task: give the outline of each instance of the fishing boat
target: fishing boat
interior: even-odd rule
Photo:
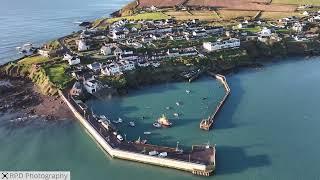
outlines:
[[[186,92],[188,95],[191,91],[190,90],[186,90]]]
[[[169,110],[172,108],[168,106],[167,105],[166,109]]]
[[[118,120],[119,123],[122,123],[123,122],[122,118],[119,117]]]
[[[176,102],[176,105],[179,106],[181,105],[180,102]]]
[[[147,131],[143,133],[146,135],[150,135],[152,133]]]
[[[130,121],[129,124],[129,126],[134,127],[135,127],[135,123],[132,121]]]
[[[160,128],[161,126],[161,124],[157,122],[153,123],[153,126],[157,128]]]
[[[176,117],[179,117],[179,114],[177,113],[172,114]]]
[[[172,124],[167,118],[164,114],[157,120],[158,123],[164,126],[171,126]]]

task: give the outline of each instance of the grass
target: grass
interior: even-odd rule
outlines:
[[[287,17],[292,16],[302,17],[302,14],[298,12],[294,12],[290,13],[286,12],[262,12],[260,18],[264,19],[268,19],[275,20]]]
[[[50,59],[48,57],[38,56],[33,56],[31,57],[27,57],[19,61],[18,64],[23,65],[30,65],[40,63],[46,62]]]
[[[241,17],[254,17],[257,13],[259,11],[240,11],[224,10],[219,10],[218,13],[224,20],[229,20]]]
[[[318,0],[273,0],[272,3],[285,4],[291,4],[302,5],[306,4],[313,5],[320,5],[320,1]]]
[[[176,19],[177,20],[184,21],[182,20],[198,19],[204,21],[209,21],[220,20],[220,17],[213,11],[191,11],[191,13],[190,13],[186,11],[169,11],[164,13]]]
[[[66,75],[66,70],[68,67],[69,66],[65,63],[60,63],[62,64],[47,65],[49,66],[45,67],[45,71],[50,81],[54,84],[61,89],[64,89],[67,85],[72,79],[72,77],[67,74]]]
[[[118,21],[122,19],[133,20],[135,21],[140,20],[154,20],[169,19],[170,17],[170,16],[161,12],[154,12],[150,13],[144,13],[131,16],[126,16],[122,17],[114,18],[107,19],[108,24],[109,23],[112,23]]]
[[[241,29],[241,30],[253,33],[256,33],[261,31],[261,27],[257,26],[256,27],[244,28]]]

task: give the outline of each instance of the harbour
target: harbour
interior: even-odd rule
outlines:
[[[105,119],[104,122],[107,124],[101,127],[100,122],[86,106],[83,102],[74,99],[69,95],[59,91],[59,94],[79,121],[86,129],[94,139],[111,157],[145,163],[165,167],[188,171],[196,175],[209,176],[213,173],[216,165],[215,156],[216,151],[214,146],[206,145],[193,145],[191,151],[185,152],[177,146],[176,148],[167,147],[148,144],[137,142],[132,142],[124,140],[117,134],[118,130],[112,125],[110,120]]]

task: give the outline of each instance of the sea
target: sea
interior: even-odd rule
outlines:
[[[118,180],[137,179],[146,180],[151,179],[158,180],[162,179],[177,180],[189,179],[194,180],[206,179],[219,180],[246,180],[250,179],[265,180],[277,179],[282,180],[319,180],[320,146],[319,142],[320,114],[320,86],[318,82],[320,78],[320,57],[305,58],[301,57],[282,58],[277,58],[274,63],[266,64],[262,69],[244,69],[237,73],[226,76],[231,89],[231,95],[216,118],[216,122],[213,129],[209,132],[200,130],[199,125],[200,120],[209,116],[223,95],[224,91],[220,84],[211,77],[202,77],[191,84],[185,82],[162,84],[144,87],[137,90],[131,90],[126,96],[103,99],[91,99],[88,104],[96,114],[105,115],[115,120],[120,117],[125,122],[117,125],[122,132],[126,134],[127,140],[146,139],[151,143],[155,143],[163,145],[176,146],[177,141],[182,148],[189,148],[193,144],[207,144],[216,145],[217,151],[217,169],[212,177],[199,177],[186,172],[137,163],[114,159],[103,152],[76,120],[49,121],[39,118],[21,122],[15,120],[17,114],[13,113],[0,114],[0,170],[49,170],[70,171],[73,180],[91,180],[112,179]],[[32,1],[2,0],[0,8],[2,22],[0,26],[2,30],[1,47],[9,46],[7,42],[11,42],[13,47],[21,42],[30,41],[41,43],[77,29],[73,22],[107,15],[127,2],[121,1],[104,1],[96,0],[77,2],[73,0],[69,1]],[[153,129],[152,122],[164,113],[173,123],[173,127],[166,129]],[[13,57],[14,53],[1,49],[1,55],[5,62],[9,60],[3,56]],[[126,124],[130,121],[134,121],[137,127],[133,128]],[[144,136],[145,130],[152,133]],[[17,40],[17,36],[22,37],[21,41]],[[12,30],[20,28],[19,32]],[[178,112],[178,117],[174,116]],[[48,32],[44,33],[45,28]]]

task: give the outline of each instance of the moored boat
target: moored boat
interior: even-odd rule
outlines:
[[[158,123],[164,126],[171,126],[172,124],[164,114],[157,120]]]
[[[130,121],[129,124],[129,126],[134,127],[135,127],[135,123],[132,121]]]

